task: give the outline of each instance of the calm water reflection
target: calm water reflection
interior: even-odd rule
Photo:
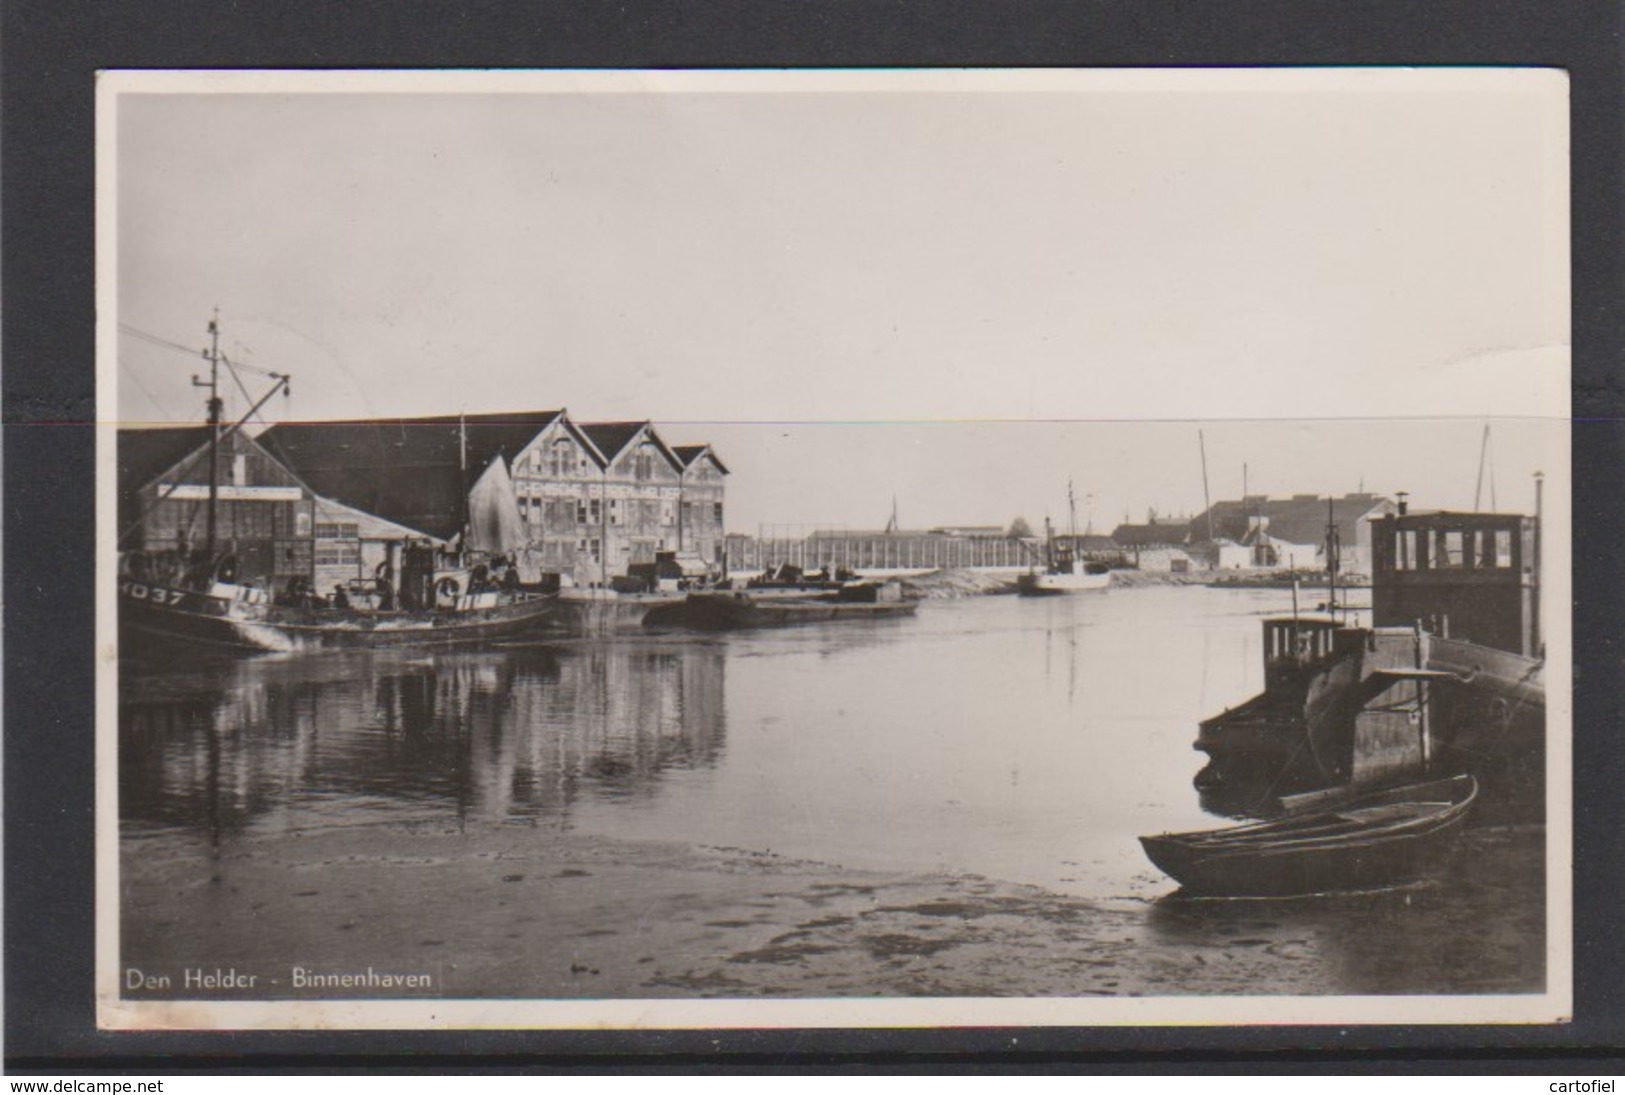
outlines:
[[[306,828],[387,820],[485,822],[567,815],[576,800],[597,795],[612,800],[655,794],[663,771],[714,764],[724,731],[722,650],[624,646],[554,650],[542,648],[468,654],[360,655],[229,661],[183,673],[131,674],[123,693],[121,791],[127,833],[141,839],[203,834],[214,840],[232,839],[257,827]]]
[[[610,837],[671,840],[762,850],[852,867],[971,872],[1093,896],[1151,895],[1171,888],[1140,856],[1137,833],[1207,825],[1190,782],[1202,759],[1190,748],[1198,719],[1244,699],[1261,685],[1257,618],[1290,603],[1281,592],[1151,588],[1036,601],[997,597],[926,603],[915,619],[707,637],[659,636],[470,653],[358,654],[257,658],[183,667],[126,665],[121,695],[121,796],[126,839],[155,846],[248,840],[255,833],[370,823],[559,824]]]

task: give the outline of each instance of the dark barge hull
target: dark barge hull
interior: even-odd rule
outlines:
[[[1459,777],[1372,794],[1279,820],[1221,830],[1142,837],[1140,842],[1153,863],[1178,882],[1188,896],[1231,897],[1288,897],[1384,888],[1421,879],[1436,871],[1448,859],[1478,791],[1471,776]]]
[[[250,651],[289,651],[334,648],[364,648],[476,644],[535,636],[558,609],[555,597],[535,597],[504,605],[478,609],[380,612],[361,610],[310,610],[245,602],[204,592],[126,581],[119,588],[120,642],[125,651],[145,638],[201,647]]]
[[[644,618],[645,627],[675,627],[702,630],[724,630],[778,627],[835,621],[876,620],[914,615],[917,605],[911,602],[864,602],[805,600],[759,600],[747,594],[729,593],[690,594],[683,602],[655,607]]]

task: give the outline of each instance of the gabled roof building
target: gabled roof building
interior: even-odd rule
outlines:
[[[479,479],[499,460],[506,467],[544,428],[562,418],[563,410],[518,413],[277,424],[258,439],[319,495],[441,540],[457,538],[469,521],[468,499]]]
[[[117,437],[118,519],[117,545],[132,576],[167,583],[226,576],[270,588],[294,577],[309,577],[313,561],[316,499],[303,483],[244,431],[224,431],[214,459],[215,498],[212,548],[209,523],[211,426],[198,426],[119,430]]]
[[[564,410],[277,424],[255,438],[234,430],[221,448],[218,482],[229,485],[230,506],[218,509],[221,541],[242,541],[263,524],[266,547],[245,549],[268,579],[312,573],[319,589],[371,573],[389,542],[416,537],[487,554],[513,555],[533,580],[552,573],[582,584],[605,584],[662,551],[686,552],[708,567],[721,566],[725,466],[708,444],[672,449],[649,422],[574,423]],[[196,491],[207,488],[209,426],[119,431],[119,503],[121,528],[159,552],[190,554],[201,538]],[[295,509],[254,518],[237,512],[247,501],[274,497]],[[185,490],[157,505],[154,492],[184,472]]]
[[[1314,494],[1298,494],[1284,499],[1252,494],[1240,500],[1219,502],[1190,521],[1186,531],[1190,543],[1231,542],[1251,549],[1251,565],[1306,569],[1324,568],[1328,524],[1335,526],[1340,547],[1339,571],[1369,574],[1371,563],[1371,521],[1396,510],[1392,501],[1379,495],[1361,492],[1328,499]]]

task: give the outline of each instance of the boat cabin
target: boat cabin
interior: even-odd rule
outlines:
[[[1296,675],[1303,668],[1324,663],[1336,652],[1336,637],[1343,624],[1331,615],[1271,618],[1263,620],[1263,639],[1266,686],[1274,685],[1280,677]]]
[[[1374,626],[1421,627],[1432,634],[1533,657],[1539,655],[1539,544],[1537,520],[1517,514],[1436,512],[1394,514],[1372,521],[1373,576],[1372,609]]]

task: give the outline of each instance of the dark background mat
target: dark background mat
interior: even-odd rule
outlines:
[[[637,1071],[903,1069],[1179,1071],[1590,1071],[1625,1047],[1625,823],[1625,726],[1621,701],[1625,370],[1621,252],[1622,13],[1618,0],[1369,0],[1365,2],[924,2],[592,3],[248,2],[91,3],[84,0],[9,0],[0,14],[3,161],[4,539],[5,1050],[9,1069],[357,1069],[505,1068]],[[1231,66],[1247,65],[1541,65],[1568,69],[1572,92],[1574,313],[1576,997],[1574,1023],[1554,1028],[1457,1027],[694,1032],[108,1034],[95,1030],[93,1003],[93,725],[94,71],[101,68],[436,68]]]

